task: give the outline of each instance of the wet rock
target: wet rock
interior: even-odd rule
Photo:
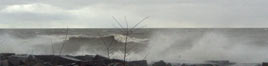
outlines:
[[[262,66],[268,66],[268,62],[264,62],[263,61]]]
[[[159,61],[154,63],[153,62],[152,66],[167,66],[167,63],[162,60]]]
[[[147,61],[146,60],[142,60],[140,61],[134,61],[128,62],[128,66],[148,66]]]

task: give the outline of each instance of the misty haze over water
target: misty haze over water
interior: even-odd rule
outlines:
[[[145,28],[135,30],[133,35],[130,35],[129,44],[130,49],[128,59],[131,60],[140,60],[145,58],[146,60],[153,61],[163,60],[173,62],[178,62],[176,61],[185,62],[197,62],[209,60],[228,60],[236,62],[253,63],[267,61],[268,47],[268,29],[264,28]],[[66,44],[63,50],[63,54],[73,55],[96,54],[105,55],[105,47],[102,43],[102,39],[108,42],[115,41],[112,47],[114,47],[112,58],[117,58],[121,59],[123,54],[122,53],[123,39],[124,35],[120,34],[120,29],[69,29],[68,40],[63,40],[65,39],[66,29],[0,29],[0,52],[11,52],[23,54],[59,54],[60,46],[64,43]]]

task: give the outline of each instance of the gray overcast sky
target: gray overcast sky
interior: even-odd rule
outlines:
[[[66,26],[73,28],[113,28],[118,26],[111,16],[117,17],[121,22],[121,23],[125,24],[124,20],[124,16],[126,16],[129,23],[132,26],[140,20],[145,17],[149,16],[151,17],[139,26],[141,27],[145,26],[148,28],[210,28],[247,27],[268,27],[268,0],[0,0],[0,28],[66,28]]]

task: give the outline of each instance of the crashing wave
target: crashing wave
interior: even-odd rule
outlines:
[[[139,43],[148,41],[148,39],[137,38],[135,37],[130,37],[125,35],[119,34],[108,34],[110,35],[97,36],[93,36],[79,35],[70,35],[69,37],[69,41],[71,39],[72,40],[76,40],[74,39],[79,40],[88,40],[92,39],[90,40],[99,39],[114,38],[112,39],[122,43],[126,42],[126,38],[127,38],[127,42],[130,43],[131,42],[135,43]]]
[[[137,43],[147,41],[149,39],[143,39],[139,38],[131,37],[125,35],[119,34],[112,34],[109,36],[114,36],[114,39],[121,42],[134,42]],[[127,37],[127,41],[126,40]]]
[[[128,38],[128,51],[133,52],[139,52],[145,50],[146,46],[147,48],[148,40],[146,39],[142,39],[133,37],[129,37],[125,36],[126,35],[114,34],[108,34],[110,35],[95,36],[91,37],[89,36],[69,35],[68,40],[62,41],[65,42],[61,44],[65,44],[64,47],[64,51],[67,53],[74,53],[81,50],[82,47],[86,48],[87,51],[93,53],[98,53],[106,50],[105,48],[109,47],[113,49],[114,52],[118,51],[122,52],[124,41],[125,43],[125,38],[127,37]]]

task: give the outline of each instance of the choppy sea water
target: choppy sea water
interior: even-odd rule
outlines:
[[[228,60],[236,62],[243,62],[248,63],[268,61],[267,57],[268,51],[268,29],[264,28],[146,28],[142,29],[137,29],[133,31],[133,34],[129,35],[128,44],[128,60],[139,60],[144,59],[152,61],[157,60],[164,60],[174,62],[180,61],[181,62],[198,62],[208,60]],[[126,35],[122,34],[121,29],[68,29],[68,33],[66,38],[67,29],[0,29],[0,52],[11,52],[23,54],[59,54],[62,44],[65,44],[63,48],[62,54],[71,55],[99,54],[106,56],[107,47],[111,48],[111,54],[112,58],[122,58],[124,45],[124,38]]]

